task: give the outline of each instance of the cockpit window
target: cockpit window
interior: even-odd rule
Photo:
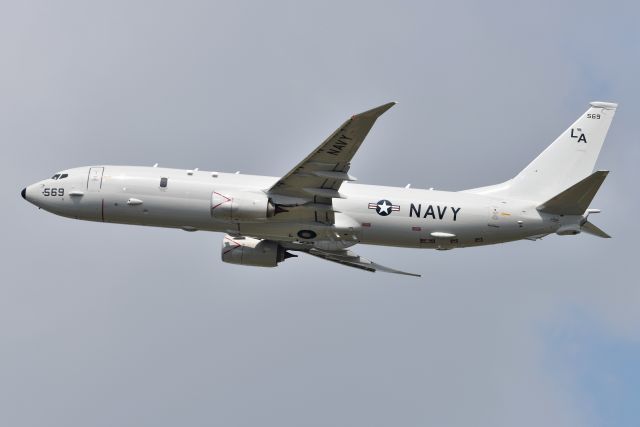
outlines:
[[[63,179],[68,177],[68,174],[64,173],[66,174],[61,174],[59,178],[59,179]]]
[[[56,180],[60,177],[60,174],[55,174],[55,175],[51,177],[51,179]]]

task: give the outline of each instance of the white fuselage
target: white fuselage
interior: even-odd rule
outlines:
[[[450,192],[357,184],[345,182],[340,189],[341,198],[333,199],[335,225],[303,220],[288,211],[268,218],[244,221],[221,221],[212,216],[212,197],[213,193],[263,192],[271,187],[279,178],[273,177],[182,170],[152,167],[114,166],[78,167],[63,172],[69,176],[62,179],[48,179],[29,185],[23,194],[28,201],[43,209],[62,216],[83,220],[164,227],[232,233],[285,242],[308,244],[330,249],[349,246],[358,243],[418,248],[448,249],[499,243],[555,233],[562,225],[579,222],[580,218],[545,214],[536,210],[536,203],[520,200],[494,197],[466,192]],[[317,234],[313,239],[301,239],[299,230],[310,230]]]

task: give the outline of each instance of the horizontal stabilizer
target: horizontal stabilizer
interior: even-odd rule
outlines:
[[[553,214],[576,215],[580,215],[584,214],[609,172],[610,171],[597,171],[537,207],[537,210],[544,212]]]
[[[590,222],[587,221],[582,225],[581,230],[582,232],[603,238],[611,238],[611,236]]]

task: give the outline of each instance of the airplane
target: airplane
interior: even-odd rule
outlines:
[[[64,217],[91,221],[175,228],[187,231],[205,230],[224,233],[221,250],[222,262],[249,266],[274,267],[299,252],[354,268],[415,276],[421,275],[386,267],[357,254],[350,249],[358,243],[374,245],[445,250],[502,243],[524,239],[537,240],[550,234],[575,235],[582,232],[604,238],[611,237],[589,221],[590,215],[601,211],[588,207],[609,172],[605,170],[593,170],[618,104],[607,102],[591,102],[589,109],[515,177],[499,184],[453,192],[424,189],[357,184],[350,172],[351,161],[377,119],[396,103],[390,102],[351,117],[283,177],[275,177],[176,169],[154,167],[100,165],[67,169],[21,190],[22,197],[39,208]]]

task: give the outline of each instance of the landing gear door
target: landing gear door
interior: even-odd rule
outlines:
[[[102,185],[102,181],[104,168],[102,167],[92,167],[89,171],[87,183],[87,190],[91,192],[96,192],[100,190]]]

